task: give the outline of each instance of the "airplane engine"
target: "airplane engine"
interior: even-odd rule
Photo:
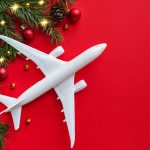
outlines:
[[[74,93],[76,93],[80,91],[86,87],[87,85],[84,80],[81,80],[75,84],[74,89]]]
[[[60,46],[56,47],[49,55],[50,55],[54,57],[58,57],[64,53],[64,49]]]

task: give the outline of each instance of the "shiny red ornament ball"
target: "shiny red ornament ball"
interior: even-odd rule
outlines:
[[[71,9],[71,10],[69,14],[69,16],[72,21],[76,21],[80,19],[81,15],[81,11],[79,9],[75,8]]]
[[[35,34],[33,30],[30,28],[26,28],[25,31],[24,29],[22,33],[25,40],[30,41],[34,38]]]
[[[0,67],[0,80],[1,80],[5,79],[8,75],[8,70],[4,67]]]

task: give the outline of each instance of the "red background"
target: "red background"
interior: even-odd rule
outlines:
[[[150,82],[150,41],[150,0],[94,0],[78,0],[76,7],[80,9],[82,13],[81,19],[72,25],[67,17],[62,23],[57,24],[61,29],[66,22],[70,26],[68,30],[64,31],[65,42],[62,45],[66,52],[58,58],[69,61],[90,47],[105,42],[108,46],[101,56],[80,71],[76,73],[75,80],[76,82],[84,78],[88,87],[75,95],[75,141],[74,150],[101,150],[150,150],[150,144],[149,139],[150,133],[150,96],[149,92]],[[28,150],[26,149],[45,150],[51,149],[60,150],[70,150],[70,140],[66,123],[63,123],[64,115],[61,111],[62,107],[61,102],[56,100],[57,96],[54,90],[50,90],[39,98],[27,105],[23,106],[20,126],[19,130],[15,131],[13,125],[11,114],[7,113],[0,116],[3,121],[10,124],[12,128],[9,132],[13,135],[8,139],[11,143],[7,143],[6,150]],[[18,57],[14,64],[9,62],[9,76],[2,83],[1,94],[17,98],[26,90],[31,86],[44,77],[41,71],[36,69],[36,65],[30,60],[27,61]],[[36,35],[33,41],[27,44],[46,53],[50,53],[55,47],[50,44],[49,38],[43,32],[34,30]],[[16,83],[16,89],[10,89],[10,83]],[[31,124],[26,126],[25,122],[27,118],[31,119]],[[27,63],[30,67],[28,71],[24,71],[24,67]],[[0,104],[0,112],[6,108],[3,104]]]

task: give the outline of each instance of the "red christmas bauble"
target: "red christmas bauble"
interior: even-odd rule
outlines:
[[[81,11],[79,9],[75,8],[74,8],[70,11],[69,16],[72,21],[76,21],[80,19],[81,15]]]
[[[23,31],[23,35],[24,39],[27,39],[25,40],[30,41],[34,38],[35,34],[33,30],[29,28],[28,28]]]
[[[25,40],[30,41],[34,38],[35,34],[33,30],[34,29],[28,28],[27,27],[27,26],[23,24],[22,24],[20,28],[22,32],[23,36]]]
[[[1,80],[5,79],[8,75],[8,70],[4,67],[0,67],[0,80]]]

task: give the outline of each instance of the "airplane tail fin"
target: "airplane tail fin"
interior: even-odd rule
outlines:
[[[21,111],[22,107],[20,107],[16,109],[11,111],[11,113],[13,120],[15,129],[16,131],[19,127],[20,123]],[[13,106],[12,105],[17,99],[2,95],[0,95],[0,102],[4,104],[5,106],[9,107]]]

